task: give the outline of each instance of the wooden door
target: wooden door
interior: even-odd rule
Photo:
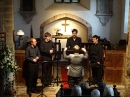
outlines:
[[[25,50],[15,50],[15,58],[17,63],[19,67],[20,68],[16,74],[16,80],[18,84],[25,84],[25,82],[22,76],[22,72],[23,70],[22,69],[23,63],[25,60]]]
[[[124,80],[124,75],[125,69],[124,71],[125,65],[125,51],[118,51],[114,50],[116,51],[108,51],[106,52],[105,63],[106,68],[104,70],[104,79],[106,83],[115,84],[124,84],[123,78]]]

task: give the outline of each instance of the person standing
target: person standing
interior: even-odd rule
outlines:
[[[66,46],[68,49],[72,50],[75,45],[78,45],[81,49],[82,47],[82,41],[80,37],[77,37],[78,31],[77,29],[73,29],[72,32],[72,36],[71,37],[67,39]]]
[[[32,94],[30,93],[37,93],[36,87],[38,75],[39,64],[37,62],[40,56],[40,52],[37,46],[36,47],[37,42],[35,38],[31,38],[30,40],[30,44],[26,49],[25,54],[26,58],[28,65],[27,63],[28,67],[27,70],[28,68],[28,72],[27,87],[27,93],[29,96],[30,97],[31,97]]]
[[[55,46],[53,42],[51,40],[51,34],[48,32],[47,31],[44,35],[45,38],[43,40],[40,44],[40,49],[43,59],[43,61],[48,61],[44,63],[43,63],[42,67],[43,65],[42,70],[43,74],[42,83],[46,86],[50,84],[52,79],[51,80],[52,74],[52,61],[51,63],[52,59],[52,54],[53,54],[55,50]]]
[[[95,35],[92,37],[92,42],[94,43],[90,46],[89,53],[89,61],[91,65],[92,69],[92,76],[95,83],[102,81],[102,76],[101,72],[102,68],[99,66],[100,67],[96,66],[93,65],[101,65],[102,61],[103,52],[103,48],[101,44],[99,42],[99,36]]]
[[[69,85],[70,88],[74,86],[75,84],[79,84],[79,82],[83,79],[84,73],[84,68],[82,67],[83,61],[83,59],[87,59],[88,58],[88,54],[86,50],[87,49],[82,48],[82,52],[83,50],[84,54],[79,54],[80,48],[78,45],[75,45],[73,48],[73,50],[74,54],[72,54],[66,55],[67,48],[64,49],[63,56],[65,59],[69,59],[70,61],[70,63],[69,68],[67,73],[68,77],[68,81]]]

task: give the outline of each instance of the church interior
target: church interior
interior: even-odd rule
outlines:
[[[82,44],[85,49],[88,50],[91,44],[91,39],[93,35],[97,35],[101,38],[99,40],[103,47],[103,54],[102,59],[105,66],[104,71],[104,75],[103,80],[106,84],[111,86],[116,85],[117,90],[120,92],[121,97],[130,97],[130,61],[130,42],[129,44],[130,36],[130,21],[129,0],[0,0],[0,52],[6,44],[11,48],[12,48],[14,57],[18,66],[19,66],[19,70],[13,75],[15,76],[14,83],[15,91],[15,95],[8,97],[29,97],[26,93],[26,86],[25,81],[23,77],[23,64],[25,60],[25,50],[29,43],[29,38],[36,38],[38,48],[40,42],[44,37],[45,32],[51,32],[51,40],[55,43],[56,47],[56,53],[59,59],[58,62],[53,63],[52,70],[52,83],[49,87],[44,87],[42,95],[38,94],[33,94],[32,97],[38,97],[42,96],[53,97],[61,97],[56,95],[61,88],[61,83],[64,89],[68,87],[67,82],[67,71],[66,67],[69,65],[68,61],[64,59],[62,54],[65,47],[67,38],[71,37],[72,33],[72,29],[78,29],[78,35],[82,40]],[[90,68],[88,64],[88,60],[84,60],[83,66],[85,71],[84,81],[88,81],[90,76],[91,76],[91,72]],[[42,85],[40,77],[42,76],[42,65],[39,66],[37,85],[40,90]],[[4,78],[0,78],[0,97],[6,97],[3,96],[4,86]],[[96,86],[90,85],[91,88]],[[69,96],[61,96],[64,97],[71,97]],[[84,97],[90,97],[89,95]]]

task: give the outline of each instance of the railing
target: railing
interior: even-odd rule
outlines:
[[[116,49],[117,47],[118,46],[109,41],[110,45],[111,45],[111,49]]]
[[[22,43],[20,44],[22,45],[18,46],[17,50],[18,49],[24,50],[26,48],[23,48],[27,46],[28,36],[26,36],[22,38],[24,39],[18,42]],[[15,44],[15,46],[16,46],[16,45]]]

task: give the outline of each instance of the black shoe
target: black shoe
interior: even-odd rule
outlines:
[[[31,92],[34,93],[39,94],[39,93],[36,89],[32,89]]]
[[[29,96],[30,97],[32,96],[31,91],[27,91],[27,93]]]

